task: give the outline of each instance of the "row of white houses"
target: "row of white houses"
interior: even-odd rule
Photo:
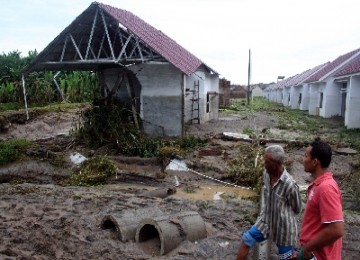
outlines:
[[[355,50],[340,56],[331,62],[325,63],[303,72],[270,85],[265,90],[264,96],[268,99],[275,102],[280,103],[293,109],[307,110],[310,115],[318,115],[327,118],[334,116],[340,116],[344,117],[344,124],[348,129],[355,128],[360,128],[360,49]]]

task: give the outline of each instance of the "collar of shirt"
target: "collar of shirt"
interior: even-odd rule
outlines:
[[[282,173],[279,179],[280,180],[283,182],[285,182],[288,178],[286,169],[284,168]]]
[[[280,181],[284,183],[285,181],[286,183],[287,178],[288,178],[286,169],[285,168],[284,166],[283,171],[280,177],[279,178],[272,187],[271,187],[270,182],[269,172],[268,174],[266,171],[266,176],[267,184],[271,189],[272,188],[276,187],[279,182]]]
[[[314,180],[309,186],[309,188],[313,186],[317,186],[321,184],[324,181],[328,179],[332,178],[333,174],[331,172],[327,172],[323,174]]]

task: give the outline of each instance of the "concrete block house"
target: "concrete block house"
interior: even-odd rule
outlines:
[[[258,85],[254,85],[252,86],[251,87],[251,95],[253,98],[260,97],[264,97],[264,92],[262,88]]]
[[[354,59],[349,63],[342,69],[334,74],[334,81],[343,86],[342,93],[346,92],[345,103],[345,108],[346,107],[344,116],[345,126],[350,129],[353,128],[360,128],[360,55],[357,55],[355,59]]]
[[[296,93],[299,93],[299,96],[295,96],[295,100],[297,97],[299,101],[297,106],[299,107],[295,106],[292,108],[297,108],[301,110],[308,110],[309,108],[310,97],[309,84],[304,82],[306,81],[306,80],[316,73],[325,66],[328,64],[326,63],[317,66],[302,73],[299,78],[298,81],[294,84],[294,88],[299,88],[299,91]]]
[[[311,77],[304,82],[309,84],[310,97],[309,108],[309,115],[319,115],[326,118],[333,116],[345,116],[346,104],[346,90],[347,86],[342,82],[334,80],[334,74],[338,71],[342,69],[358,55],[360,54],[360,49],[358,49],[340,56],[325,66]]]
[[[324,66],[323,64],[315,67],[311,69],[305,71],[297,75],[290,80],[287,84],[287,85],[290,89],[290,104],[289,106],[293,109],[308,110],[309,99],[309,95],[308,84],[304,82],[306,80],[319,70],[319,69],[323,67]]]
[[[357,49],[340,56],[331,62],[324,63],[301,73],[270,85],[265,91],[265,97],[272,101],[281,103],[285,106],[289,106],[294,109],[307,110],[310,115],[318,115],[326,118],[334,116],[339,116],[344,117],[344,125],[348,128],[360,128],[360,49]]]
[[[214,119],[218,119],[218,112],[219,74],[161,31],[155,28],[131,12],[100,3],[94,2],[84,11],[49,44],[23,71],[23,78],[32,71],[52,70],[57,71],[85,70],[98,72],[101,78],[101,88],[104,96],[113,95],[129,105],[134,113],[142,118],[144,132],[152,136],[179,136],[184,135],[186,123],[201,123]]]

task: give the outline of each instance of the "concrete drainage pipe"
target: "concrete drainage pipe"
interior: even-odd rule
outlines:
[[[102,229],[112,229],[116,231],[118,237],[122,242],[126,242],[131,240],[135,241],[135,236],[140,220],[145,218],[149,218],[163,215],[163,212],[159,209],[155,207],[149,207],[145,208],[131,210],[115,212],[104,216],[100,224]]]
[[[145,253],[152,255],[164,255],[177,247],[180,243],[186,239],[193,242],[205,238],[207,234],[205,224],[200,215],[196,212],[189,211],[173,215],[164,216],[152,218],[143,219],[140,223],[135,235],[135,239]]]

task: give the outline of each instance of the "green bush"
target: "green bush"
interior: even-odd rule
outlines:
[[[21,82],[22,70],[38,55],[37,51],[30,51],[27,56],[22,57],[20,52],[16,50],[8,53],[4,53],[0,54],[0,103],[17,102],[23,102],[24,96]],[[100,91],[98,75],[94,72],[82,71],[73,71],[75,72],[60,73],[56,79],[60,88],[64,95],[66,100],[70,102],[87,102],[92,100],[96,97],[100,96]],[[30,106],[35,104],[42,105],[62,101],[62,98],[54,81],[55,72],[49,71],[45,71],[43,72],[32,72],[27,75],[25,79],[26,97]]]

